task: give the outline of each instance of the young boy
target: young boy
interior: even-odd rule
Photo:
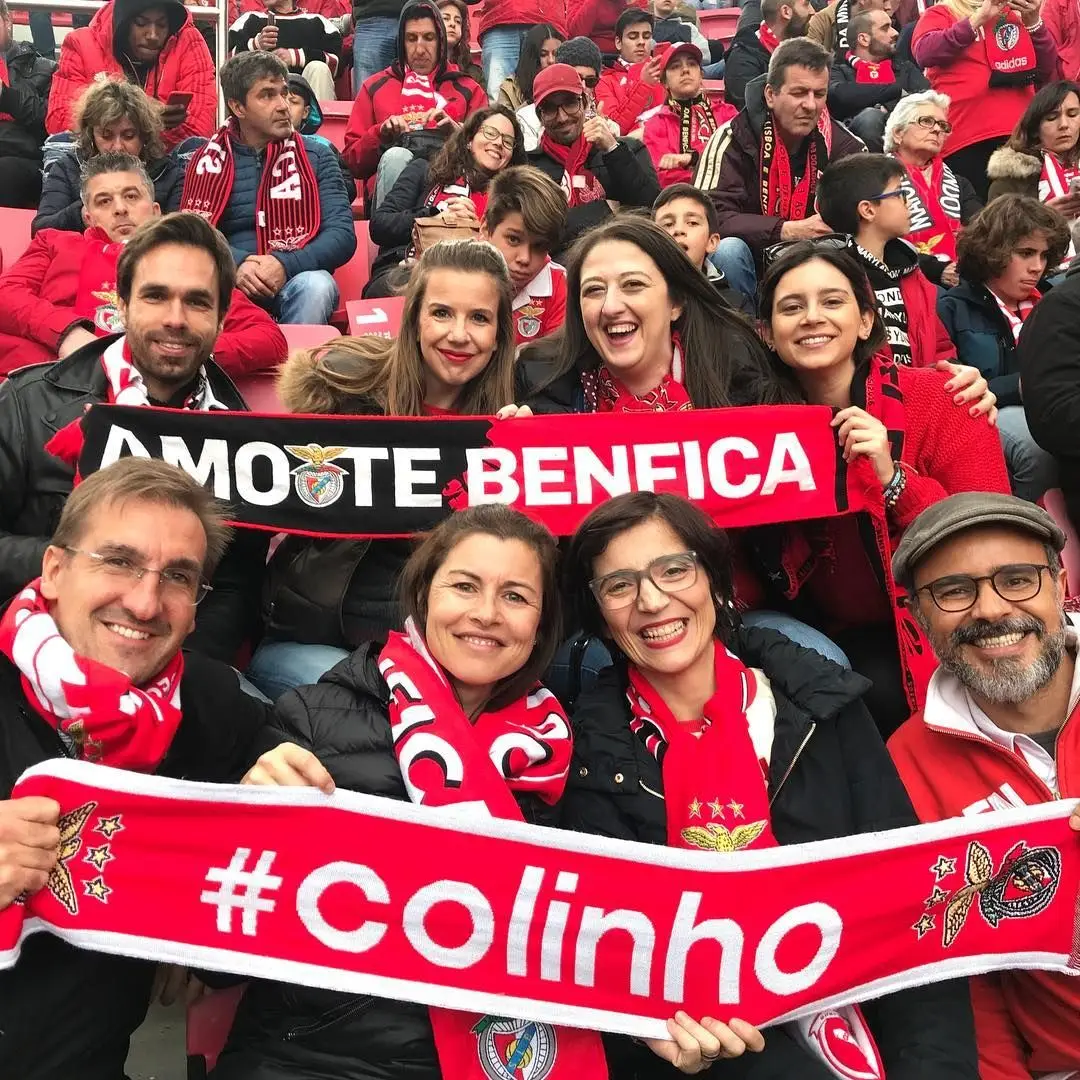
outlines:
[[[535,167],[521,166],[503,170],[489,184],[487,204],[480,231],[481,238],[493,244],[502,254],[507,264],[516,294],[513,304],[515,339],[519,346],[549,335],[561,327],[565,318],[567,289],[565,268],[551,260],[550,251],[559,249],[568,214],[566,197],[560,186]]]
[[[876,295],[878,309],[885,326],[895,362],[918,367],[932,366],[939,360],[956,361],[956,349],[936,311],[937,291],[918,267],[917,249],[903,239],[910,229],[909,214],[901,183],[906,171],[896,158],[877,154],[855,154],[830,164],[818,180],[817,209],[825,223],[836,232],[850,234],[854,241],[853,252],[862,264]]]

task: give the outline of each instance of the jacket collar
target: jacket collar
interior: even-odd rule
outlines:
[[[518,293],[513,302],[514,311],[527,304],[532,297],[546,298],[551,296],[553,292],[553,283],[552,262],[549,258],[537,275]]]

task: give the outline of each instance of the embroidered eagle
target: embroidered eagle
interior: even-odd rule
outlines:
[[[47,881],[47,888],[62,905],[73,915],[78,914],[78,902],[74,883],[67,864],[78,852],[82,846],[81,832],[87,820],[98,804],[92,800],[62,816],[59,821],[60,837],[60,845],[56,864],[50,872]]]
[[[316,444],[309,444],[305,446],[286,445],[285,450],[298,459],[309,463],[316,468],[320,468],[325,464],[344,453],[348,448],[344,446],[338,446],[322,447]]]
[[[684,841],[693,846],[705,850],[719,852],[733,852],[747,847],[753,843],[765,829],[766,821],[762,820],[737,826],[730,830],[720,823],[713,822],[700,826],[690,826],[681,830],[681,836]]]

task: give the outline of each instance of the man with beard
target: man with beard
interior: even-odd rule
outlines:
[[[761,7],[761,22],[759,26],[744,27],[737,32],[726,59],[724,96],[728,102],[741,109],[745,106],[747,83],[769,71],[770,59],[782,41],[805,36],[814,9],[808,0],[763,0]]]
[[[1077,630],[1064,612],[1065,576],[1059,557],[1066,538],[1046,512],[1016,496],[971,492],[951,496],[923,511],[906,532],[893,558],[894,577],[908,591],[913,612],[942,664],[930,681],[925,706],[894,734],[887,745],[921,822],[1080,796],[1072,755],[1080,755],[1080,666],[1076,665]],[[1048,972],[1016,971],[982,976],[971,980],[982,1079],[1003,1080],[1080,1070],[1080,985],[1070,977]]]
[[[125,246],[116,267],[117,309],[127,332],[94,339],[55,364],[30,367],[12,374],[0,387],[0,597],[10,597],[40,573],[42,560],[73,484],[74,468],[83,441],[79,422],[87,408],[96,402],[200,410],[247,410],[243,398],[211,357],[234,289],[235,267],[226,240],[199,216],[174,213],[145,224]],[[213,590],[201,605],[188,647],[230,663],[255,630],[267,540],[248,530],[231,546],[212,581]]]

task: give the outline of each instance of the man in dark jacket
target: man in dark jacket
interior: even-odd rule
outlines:
[[[876,153],[882,152],[885,124],[890,112],[903,94],[921,92],[931,87],[919,67],[895,57],[898,33],[884,9],[858,13],[849,23],[850,48],[833,62],[827,103],[831,114],[842,121]]]
[[[711,192],[720,217],[722,240],[713,259],[735,289],[751,297],[757,293],[757,271],[764,249],[782,240],[813,238],[831,231],[814,209],[817,177],[830,161],[865,150],[861,141],[829,117],[825,109],[831,56],[819,45],[805,38],[783,42],[773,55],[767,76],[748,85],[746,106],[737,117],[714,134],[702,152],[694,178],[694,186]],[[762,142],[772,151],[763,162]]]
[[[647,151],[637,140],[616,137],[602,116],[586,117],[585,87],[577,72],[567,64],[554,64],[540,72],[534,81],[533,94],[542,129],[539,147],[529,153],[529,162],[561,185],[569,201],[568,224],[563,237],[564,247],[569,247],[573,240],[611,215],[608,199],[626,207],[651,207],[661,191]]]
[[[229,303],[235,270],[226,244],[218,233],[194,215],[171,215],[147,224],[126,246],[117,268],[118,307],[128,333],[97,339],[56,364],[22,369],[0,386],[0,600],[12,596],[39,572],[43,555],[73,484],[72,458],[81,446],[77,422],[93,402],[112,402],[130,379],[123,401],[130,403],[135,389],[148,404],[177,408],[247,410],[241,395],[210,357]],[[230,663],[255,629],[267,541],[250,531],[238,537],[215,576],[213,590],[200,608],[190,647]]]
[[[55,63],[38,55],[30,45],[14,42],[11,16],[4,0],[0,0],[0,206],[36,208],[41,192],[42,144],[46,136],[44,120]]]
[[[258,777],[333,787],[314,755],[292,744],[268,724],[273,710],[241,689],[237,673],[223,663],[181,649],[210,576],[228,544],[229,532],[210,493],[178,467],[132,456],[91,475],[71,496],[33,574],[0,623],[0,910],[25,893],[49,889],[62,896],[64,880],[80,897],[108,887],[114,830],[102,817],[82,821],[82,854],[65,862],[66,875],[57,875],[60,805],[42,797],[11,798],[14,783],[25,769],[50,759],[75,758],[138,772],[210,782],[236,782],[257,765]],[[45,932],[25,939],[16,966],[0,973],[0,1075],[21,1080],[123,1080],[130,1036],[146,1014],[155,970],[151,963],[79,949]],[[25,638],[28,631],[50,651],[55,679],[41,679]],[[66,696],[75,674],[81,703],[92,690],[93,707],[75,720]],[[91,867],[86,855],[92,846],[99,858]],[[154,698],[135,691],[153,684]],[[63,1037],[56,1036],[57,1017],[63,1017]]]
[[[805,36],[813,10],[810,0],[763,0],[760,6],[760,25],[740,26],[726,57],[725,77],[725,99],[740,109],[746,104],[746,87],[750,81],[765,74],[769,69],[771,57],[782,40]]]
[[[284,324],[327,324],[337,305],[340,293],[331,273],[351,259],[357,244],[350,202],[337,163],[324,139],[294,133],[289,106],[288,70],[278,57],[259,52],[237,54],[222,67],[219,78],[232,120],[212,138],[195,149],[188,164],[180,208],[203,215],[227,237],[237,266],[236,286]]]

